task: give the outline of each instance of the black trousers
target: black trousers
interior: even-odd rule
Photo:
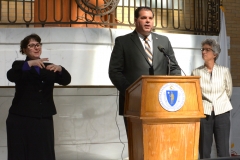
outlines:
[[[230,155],[229,150],[229,146],[230,126],[230,113],[229,111],[225,113],[215,116],[214,111],[211,114],[211,116],[207,115],[206,118],[200,120],[200,135],[199,148],[200,158],[210,158],[212,144],[213,142],[213,134],[215,140],[217,152],[217,156],[220,157],[229,157]]]
[[[54,135],[53,120],[52,116],[48,117],[41,118],[27,117],[11,114],[9,114],[7,120],[6,119],[7,130],[7,134],[8,156],[8,160],[55,160],[54,141]]]

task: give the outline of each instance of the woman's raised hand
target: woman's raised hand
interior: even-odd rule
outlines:
[[[46,65],[46,69],[51,71],[58,72],[56,71],[61,72],[62,71],[62,67],[59,65],[51,64],[47,66]]]
[[[30,60],[29,59],[28,63],[30,67],[33,66],[37,66],[41,68],[45,68],[44,61],[48,61],[48,58],[40,58],[42,59]]]

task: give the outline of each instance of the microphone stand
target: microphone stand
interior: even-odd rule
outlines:
[[[186,76],[185,72],[184,72],[178,64],[178,63],[174,61],[174,60],[170,58],[169,54],[166,54],[164,50],[164,48],[162,48],[158,47],[159,50],[164,53],[164,55],[168,58],[169,62],[168,69],[168,76],[170,73],[170,61],[171,61],[178,66],[178,67],[184,74]]]
[[[168,61],[168,75],[170,75],[170,60],[168,56],[167,55]]]

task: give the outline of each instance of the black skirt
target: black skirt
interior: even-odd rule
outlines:
[[[6,119],[7,133],[8,156],[8,160],[55,160],[54,141],[54,133],[53,120],[52,116],[48,117],[41,118],[29,117],[22,116],[13,114],[9,114],[7,120]]]

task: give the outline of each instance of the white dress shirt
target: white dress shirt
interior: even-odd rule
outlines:
[[[211,115],[212,110],[214,110],[216,116],[217,115],[218,115],[226,112],[232,109],[232,106],[230,102],[230,98],[232,93],[232,80],[231,75],[229,69],[223,66],[221,66],[215,63],[212,72],[208,72],[208,70],[204,65],[197,68],[193,70],[192,75],[196,76],[200,76],[200,84],[202,92],[202,97],[204,110],[204,114],[209,115]]]

